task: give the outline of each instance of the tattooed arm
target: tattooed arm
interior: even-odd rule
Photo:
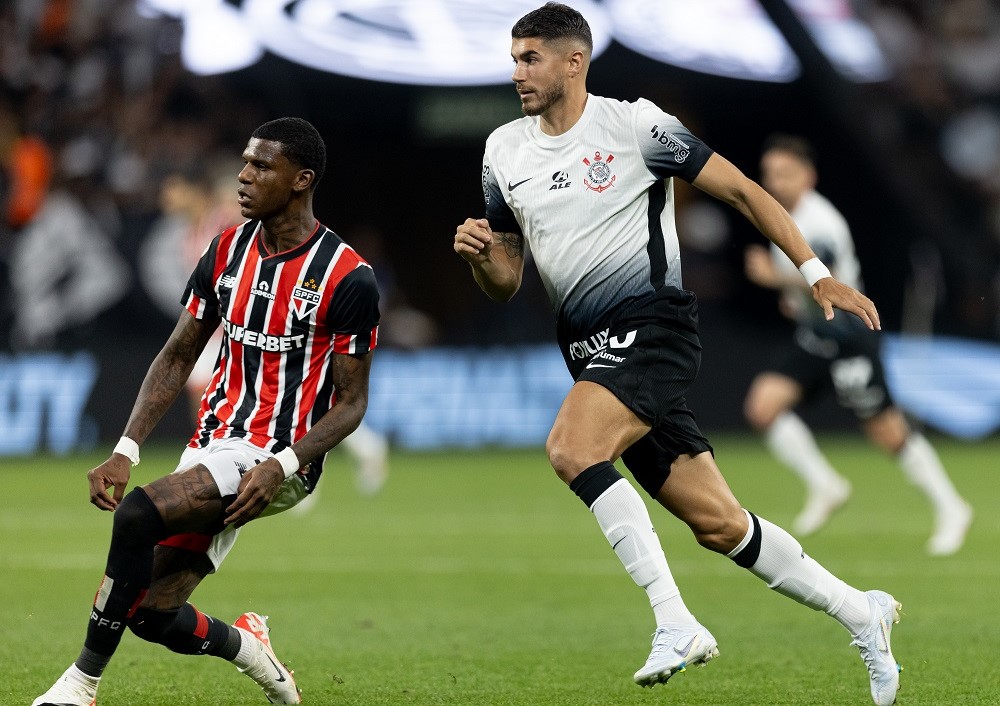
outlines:
[[[185,310],[181,314],[176,327],[148,370],[137,397],[124,432],[126,436],[140,445],[166,412],[184,386],[194,365],[219,322],[218,317],[195,318]],[[114,452],[109,459],[88,473],[91,502],[100,509],[113,511],[123,496],[130,477],[130,464],[127,457]],[[108,497],[107,489],[114,486],[114,497]]]
[[[196,320],[186,309],[181,315],[173,332],[149,368],[142,384],[124,432],[126,436],[141,444],[159,421],[184,387],[192,369],[209,339],[219,324],[219,318]]]
[[[522,235],[508,232],[498,233],[491,230],[487,219],[473,219],[469,218],[457,228],[453,249],[471,265],[476,282],[489,297],[497,301],[508,301],[519,289],[523,273],[524,259],[524,240]]]
[[[367,409],[370,366],[373,354],[369,353],[362,356],[339,354],[333,356],[331,371],[336,391],[336,403],[292,448],[298,460],[300,467],[321,456],[337,445],[358,427]],[[241,480],[236,500],[226,510],[225,523],[241,526],[257,517],[266,507],[285,479],[279,460],[269,458],[246,473]]]

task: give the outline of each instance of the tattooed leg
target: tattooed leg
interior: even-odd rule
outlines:
[[[197,532],[208,534],[215,534],[222,529],[223,510],[230,499],[222,496],[211,474],[205,466],[199,464],[187,470],[167,475],[145,485],[142,489],[156,507],[169,535]]]
[[[201,580],[212,571],[213,566],[207,555],[194,548],[184,548],[159,544],[153,550],[150,588],[127,624],[133,633],[145,640],[163,645],[172,651],[184,654],[210,654],[232,660],[241,646],[239,633],[224,621],[203,614],[187,601]],[[207,537],[221,530],[223,509],[232,499],[222,497],[211,475],[204,466],[198,465],[193,468],[158,479],[143,488],[156,508],[171,536],[186,533],[197,533]]]
[[[127,624],[133,633],[145,640],[163,645],[175,652],[183,654],[210,654],[230,660],[234,659],[239,650],[241,639],[237,630],[224,621],[202,613],[193,605],[187,602],[193,591],[205,576],[213,570],[213,564],[202,552],[161,545],[155,547],[152,583],[146,597]]]

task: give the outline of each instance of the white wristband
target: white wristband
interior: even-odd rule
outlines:
[[[125,456],[131,461],[131,466],[135,466],[140,463],[139,448],[138,444],[130,438],[122,436],[114,448],[114,452]]]
[[[830,270],[822,262],[819,258],[814,257],[801,264],[798,269],[811,288],[818,280],[825,278],[832,277]]]
[[[300,463],[295,453],[290,446],[285,448],[272,457],[280,463],[286,479],[298,472],[300,468]]]

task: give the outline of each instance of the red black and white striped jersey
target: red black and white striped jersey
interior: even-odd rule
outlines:
[[[198,320],[215,311],[221,318],[224,335],[215,371],[203,397],[198,414],[198,426],[188,446],[203,447],[213,438],[242,437],[254,445],[276,452],[300,439],[336,402],[336,392],[330,373],[332,358],[336,354],[362,355],[376,348],[379,317],[377,284],[370,266],[333,231],[320,224],[307,240],[291,250],[269,255],[260,239],[261,222],[252,220],[221,232],[203,253],[185,289],[181,304]]]

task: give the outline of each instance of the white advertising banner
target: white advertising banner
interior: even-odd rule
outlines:
[[[175,16],[183,22],[182,59],[189,70],[201,74],[221,73],[250,66],[269,52],[304,66],[363,79],[418,85],[492,85],[511,81],[510,28],[517,19],[541,4],[540,0],[251,0],[232,3],[222,0],[140,0],[140,10],[145,16]],[[594,36],[594,58],[599,57],[613,40],[655,61],[696,71],[735,78],[775,82],[793,81],[800,74],[799,62],[790,47],[756,0],[565,0],[586,16]],[[853,15],[847,0],[791,0],[791,4],[829,59],[850,79],[862,81],[885,80],[889,70],[871,31]]]

